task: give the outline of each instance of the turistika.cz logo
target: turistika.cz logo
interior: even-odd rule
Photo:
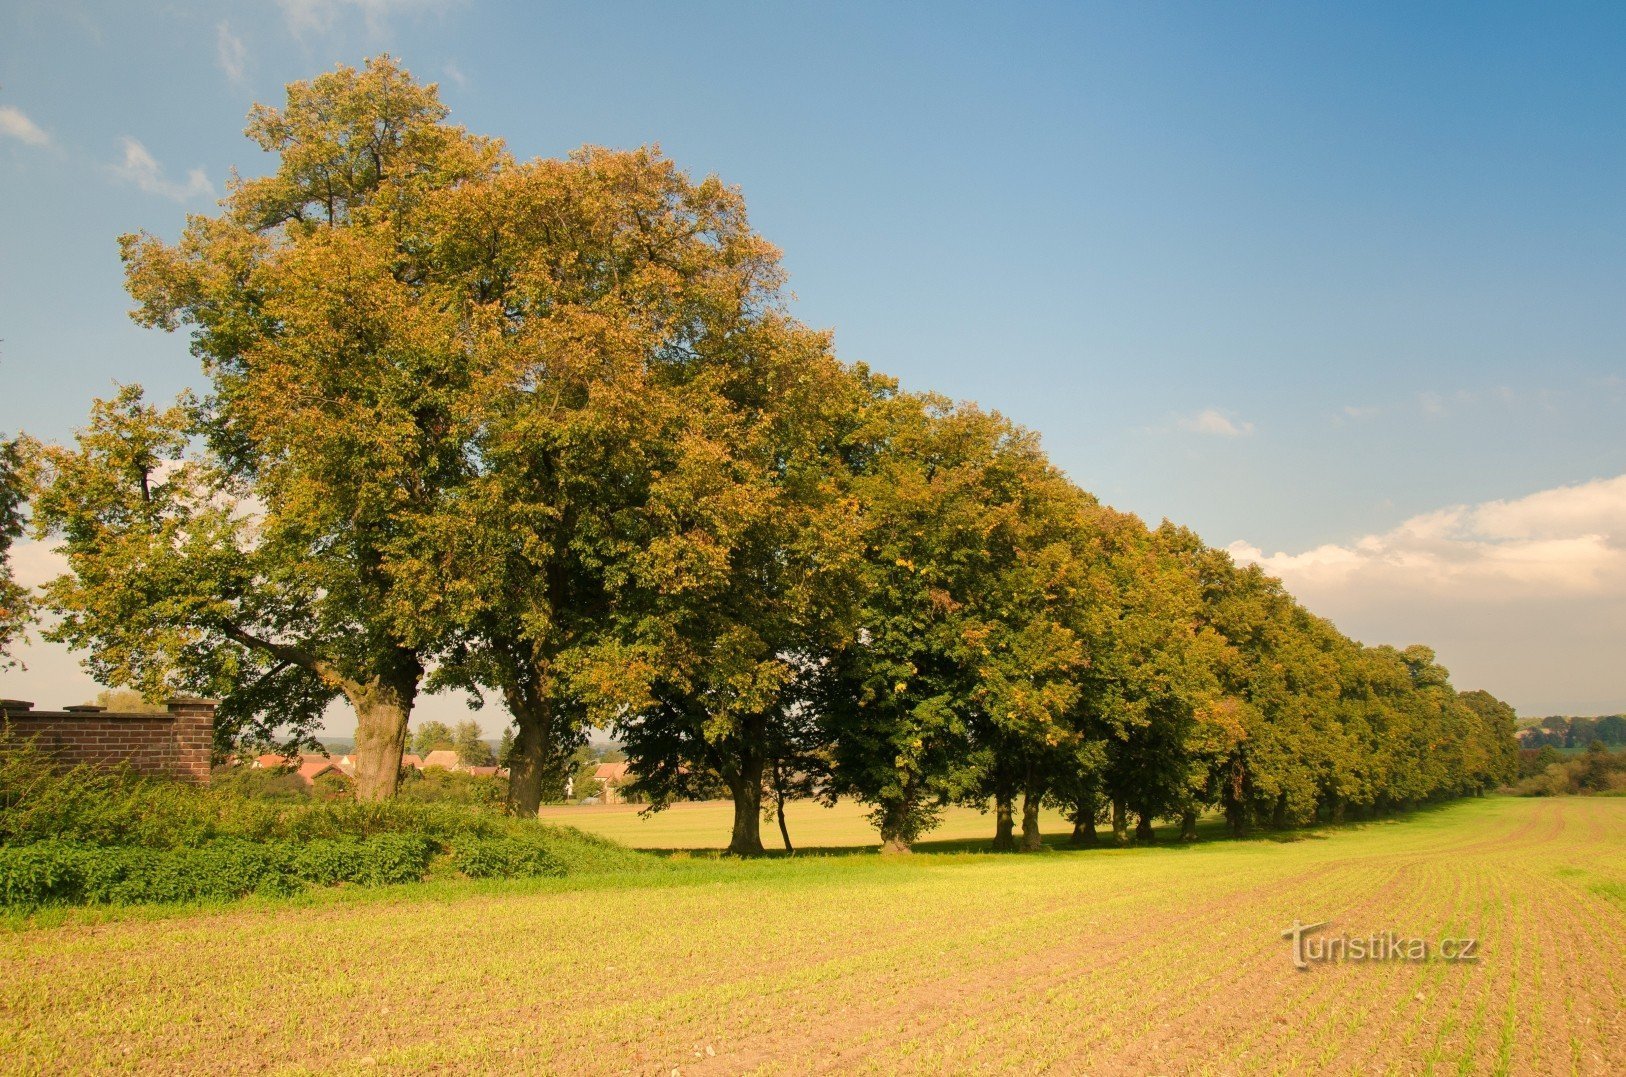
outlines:
[[[1282,932],[1282,938],[1292,940],[1292,958],[1294,966],[1301,971],[1308,971],[1312,964],[1398,962],[1424,962],[1434,959],[1455,963],[1478,962],[1478,939],[1443,937],[1436,942],[1420,937],[1402,935],[1390,929],[1365,935],[1319,935],[1315,933],[1332,925],[1331,921],[1306,924],[1295,920],[1293,926]]]

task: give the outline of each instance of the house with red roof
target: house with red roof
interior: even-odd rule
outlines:
[[[599,764],[595,769],[593,777],[601,782],[600,800],[606,804],[624,802],[619,788],[630,780],[629,765],[625,762]]]

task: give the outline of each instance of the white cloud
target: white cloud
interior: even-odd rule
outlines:
[[[1175,423],[1178,428],[1193,433],[1231,438],[1251,435],[1254,430],[1254,423],[1246,421],[1235,421],[1217,409],[1209,408],[1190,416],[1176,417]]]
[[[241,85],[244,81],[247,62],[247,50],[243,40],[231,32],[228,22],[222,21],[217,26],[217,61],[220,67],[234,85]]]
[[[111,168],[117,178],[133,184],[145,192],[162,196],[177,201],[183,201],[212,194],[213,188],[202,168],[189,169],[185,183],[179,183],[165,179],[161,166],[139,140],[127,136],[120,139],[124,151],[122,163]]]
[[[9,106],[0,106],[0,135],[4,135],[34,146],[49,146],[52,141],[50,135],[33,122],[27,115],[17,108]]]
[[[361,13],[369,35],[378,36],[384,33],[391,16],[444,10],[452,6],[455,0],[278,0],[289,29],[296,37],[304,38],[313,34],[331,33],[340,15],[351,12]]]
[[[1541,491],[1521,498],[1454,506],[1415,516],[1393,529],[1296,553],[1264,553],[1258,546],[1238,540],[1228,548],[1239,561],[1256,563],[1286,584],[1306,605],[1368,642],[1439,642],[1448,662],[1472,678],[1467,687],[1484,686],[1521,704],[1521,708],[1543,714],[1569,706],[1619,707],[1626,704],[1626,667],[1619,661],[1618,640],[1626,622],[1626,475]]]
[[[467,77],[457,64],[449,61],[444,65],[443,70],[445,77],[460,88],[466,88],[468,84]]]

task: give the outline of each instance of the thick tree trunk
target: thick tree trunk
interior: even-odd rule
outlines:
[[[881,852],[891,854],[911,853],[910,830],[911,805],[905,800],[898,799],[883,803],[879,825],[879,834],[881,841]]]
[[[1225,815],[1228,826],[1233,836],[1240,837],[1245,833],[1246,823],[1245,814],[1242,804],[1234,800],[1227,800],[1225,804]]]
[[[1188,842],[1197,840],[1197,824],[1198,812],[1189,809],[1182,813],[1180,841]]]
[[[1099,843],[1093,813],[1086,817],[1075,817],[1074,826],[1070,842],[1072,846],[1092,846]]]
[[[1121,799],[1114,799],[1112,806],[1112,823],[1114,844],[1120,846],[1128,845],[1129,840],[1126,803]]]
[[[1139,813],[1135,834],[1136,842],[1152,843],[1155,839],[1151,815],[1147,813]]]
[[[1042,795],[1026,790],[1023,797],[1021,850],[1025,852],[1040,851],[1043,847],[1042,835],[1040,829],[1039,817]]]
[[[540,807],[547,765],[552,754],[550,750],[551,716],[545,709],[517,706],[511,700],[510,708],[516,718],[516,736],[509,764],[509,780],[506,806],[511,815],[526,818],[535,817]]]
[[[376,681],[366,685],[349,685],[343,690],[357,715],[355,795],[359,801],[380,801],[392,798],[397,791],[407,728],[417,688],[417,677],[415,673],[410,678],[402,677],[391,683]]]
[[[993,844],[994,851],[1013,851],[1016,847],[1013,818],[1013,802],[1010,796],[996,797],[996,833]]]
[[[754,745],[747,745],[742,749],[737,770],[732,777],[726,775],[734,805],[734,817],[730,843],[726,852],[739,856],[760,856],[765,854],[760,832],[765,764],[761,755]]]

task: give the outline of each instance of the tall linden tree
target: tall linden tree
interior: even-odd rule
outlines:
[[[468,452],[504,328],[504,312],[482,302],[479,277],[436,256],[443,237],[458,227],[462,188],[491,181],[509,162],[500,145],[449,125],[434,86],[420,86],[387,57],[289,86],[284,108],[255,107],[246,134],[280,161],[271,176],[233,182],[217,216],[192,216],[174,245],[142,233],[120,241],[137,322],[172,331],[186,326],[211,388],[207,397],[182,410],[147,410],[133,392],[99,408],[77,451],[57,453],[41,527],[64,536],[73,574],[50,589],[63,638],[121,683],[212,688],[262,713],[343,696],[357,716],[358,796],[368,800],[393,795],[409,716],[427,665],[443,646],[450,617],[442,589],[424,584],[445,568],[444,522],[473,466]],[[188,445],[200,445],[208,459],[194,467],[179,463]]]

